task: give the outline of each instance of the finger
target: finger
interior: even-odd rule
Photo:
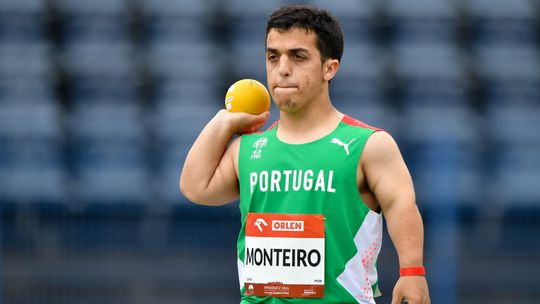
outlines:
[[[258,123],[263,124],[267,121],[270,116],[270,113],[267,111],[264,112],[256,116],[255,122]]]
[[[261,126],[262,128],[264,124],[259,124],[252,127],[253,132],[255,132],[261,128]]]
[[[253,133],[257,131],[262,127],[264,126],[265,122],[266,121],[262,122],[261,122],[251,126],[248,128],[247,129],[245,132],[249,134],[249,133]]]
[[[393,295],[391,304],[401,304],[403,299],[404,298],[400,295],[402,294],[397,293]]]
[[[263,125],[264,124],[260,124],[253,126],[248,129],[247,133],[253,133],[259,130]]]
[[[414,297],[406,298],[404,297],[401,303],[416,304],[425,304],[425,303],[421,297]]]
[[[268,119],[270,115],[270,113],[268,112],[264,112],[258,115],[257,116],[254,123],[255,123],[250,129],[254,132],[258,130],[265,124]]]

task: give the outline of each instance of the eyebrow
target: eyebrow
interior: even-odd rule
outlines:
[[[287,53],[309,53],[308,49],[302,48],[292,48],[287,50]],[[267,47],[266,50],[267,54],[268,53],[276,54],[280,52],[276,49]]]

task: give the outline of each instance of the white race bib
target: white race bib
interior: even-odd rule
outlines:
[[[282,214],[248,213],[246,221],[245,238],[244,272],[245,276],[244,286],[246,295],[266,297],[322,298],[324,294],[325,242],[324,216],[307,214]]]

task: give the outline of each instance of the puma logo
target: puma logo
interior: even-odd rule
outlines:
[[[343,147],[347,155],[349,155],[349,145],[356,140],[356,138],[352,139],[349,143],[346,144],[344,143],[340,140],[336,138],[332,138],[331,143],[336,144]]]

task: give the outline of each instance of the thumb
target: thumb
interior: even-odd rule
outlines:
[[[253,124],[257,124],[255,125],[261,124],[261,125],[265,123],[268,119],[270,117],[270,113],[267,111],[264,112],[258,115],[254,116],[253,117]]]
[[[258,115],[254,115],[248,114],[249,116],[249,121],[247,122],[247,126],[248,128],[243,132],[247,133],[251,133],[255,132],[263,126],[269,118],[270,114],[268,111],[267,111]]]
[[[252,116],[252,121],[250,122],[251,128],[249,128],[253,130],[253,132],[258,130],[258,129],[264,125],[270,116],[270,113],[267,111],[255,116]]]

